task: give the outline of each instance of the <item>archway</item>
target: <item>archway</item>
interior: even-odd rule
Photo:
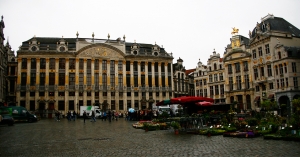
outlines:
[[[289,98],[286,96],[283,96],[279,97],[278,101],[281,111],[281,115],[284,116],[291,115],[291,107]]]

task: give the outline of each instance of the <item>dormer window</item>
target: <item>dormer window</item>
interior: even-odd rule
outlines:
[[[281,52],[279,50],[278,55],[278,59],[281,59]]]
[[[31,51],[35,52],[36,50],[37,52],[37,47],[36,46],[32,46],[31,49]]]
[[[62,46],[59,48],[60,52],[65,52],[66,48],[63,46]]]
[[[154,56],[158,56],[158,52],[154,52]]]
[[[133,51],[133,54],[136,55],[137,55],[137,51]]]

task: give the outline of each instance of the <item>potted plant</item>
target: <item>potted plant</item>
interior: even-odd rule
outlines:
[[[150,124],[145,122],[144,124],[143,122],[143,128],[145,131],[146,132],[150,131],[149,130]]]
[[[180,125],[179,122],[172,121],[171,124],[171,125],[173,128],[175,132],[175,134],[179,134]]]

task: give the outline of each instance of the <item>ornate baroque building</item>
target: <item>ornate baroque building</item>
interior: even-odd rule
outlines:
[[[183,61],[180,57],[177,61],[177,63],[173,64],[173,73],[174,91],[174,97],[188,96],[193,95],[193,92],[190,90],[193,89],[193,86],[191,86],[190,82],[193,82],[192,78],[188,75],[194,70],[186,70],[184,66],[183,65]]]
[[[300,73],[300,30],[284,19],[270,14],[262,18],[260,23],[257,23],[255,28],[251,31],[249,31],[249,35],[250,39],[249,46],[251,53],[251,63],[253,71],[253,77],[254,97],[255,107],[260,108],[260,100],[269,99],[277,101],[279,105],[284,104],[288,106],[283,109],[283,114],[289,114],[292,112],[291,101],[296,98],[300,97],[300,91],[299,87]]]
[[[4,44],[5,37],[4,36],[3,29],[4,31],[5,25],[3,20],[3,16],[1,16],[0,27],[0,106],[4,105],[6,104],[7,88],[7,58],[8,60],[7,48]]]
[[[24,106],[31,111],[38,110],[48,113],[49,118],[52,114],[52,110],[58,110],[64,113],[69,110],[73,110],[78,111],[80,106],[85,106],[98,105],[103,109],[109,109],[123,111],[132,108],[140,109],[151,108],[153,103],[172,97],[172,93],[173,87],[172,83],[173,79],[173,72],[172,65],[173,57],[165,51],[165,49],[157,45],[125,42],[125,35],[122,39],[111,40],[109,34],[107,39],[94,39],[94,34],[89,38],[78,38],[78,32],[76,38],[59,38],[35,37],[23,42],[17,53],[18,61],[17,95],[17,101],[20,106]]]
[[[209,97],[208,96],[208,92],[207,92],[208,87],[207,83],[208,79],[207,71],[207,66],[202,64],[202,63],[199,58],[199,61],[195,70],[193,73],[194,78],[195,90],[195,96]]]

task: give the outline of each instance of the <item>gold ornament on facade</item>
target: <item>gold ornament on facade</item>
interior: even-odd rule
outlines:
[[[239,31],[240,30],[234,27],[231,29],[233,29],[231,33],[231,35],[235,35],[238,34]]]

